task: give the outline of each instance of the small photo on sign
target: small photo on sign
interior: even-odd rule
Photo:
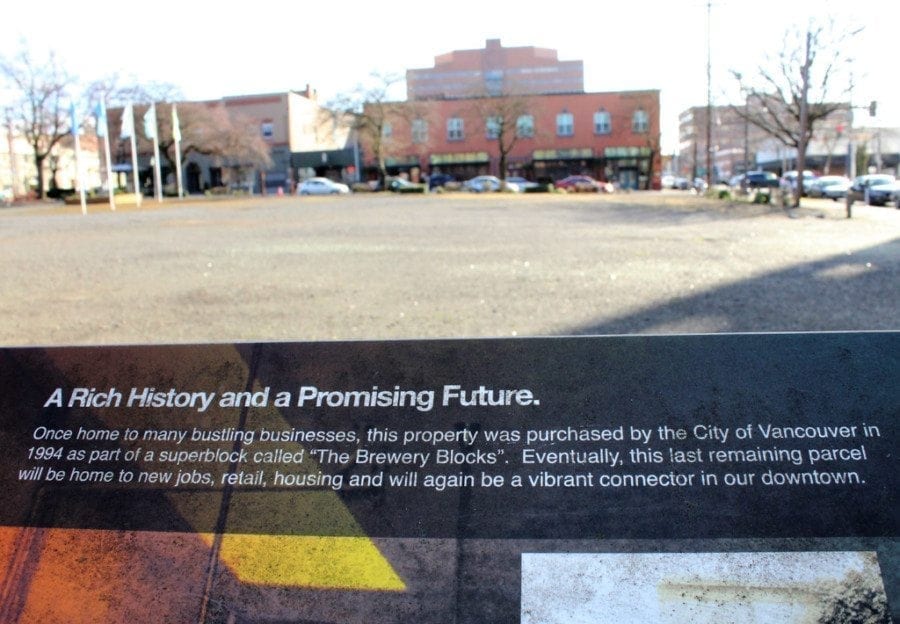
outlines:
[[[522,554],[521,623],[526,624],[642,624],[648,622],[667,624],[720,624],[724,622],[740,622],[744,624],[812,624],[820,622],[891,622],[878,561],[875,552],[753,552],[749,553],[617,554]]]

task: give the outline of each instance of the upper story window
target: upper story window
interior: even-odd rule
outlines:
[[[502,70],[488,70],[485,74],[485,87],[488,95],[496,96],[502,94],[503,90],[503,82],[504,76]]]
[[[517,118],[516,127],[516,133],[519,138],[532,138],[534,135],[534,119],[533,115],[522,115]]]
[[[486,137],[489,139],[496,139],[500,136],[502,123],[502,118],[495,116],[491,116],[486,119]]]
[[[464,120],[461,118],[451,118],[447,120],[447,139],[451,141],[459,141],[464,139]]]
[[[645,133],[649,131],[649,115],[640,108],[633,113],[632,127],[633,133]]]
[[[611,134],[611,114],[607,111],[602,109],[594,113],[594,133],[600,135]]]
[[[411,134],[412,142],[419,144],[426,143],[428,139],[428,123],[423,119],[414,119],[411,125]]]
[[[269,121],[263,121],[261,124],[261,134],[264,139],[272,139],[274,135],[274,126],[273,122]]]
[[[572,113],[564,110],[564,111],[558,114],[556,119],[557,133],[558,136],[573,136],[574,132],[574,117]]]
[[[381,133],[383,138],[391,138],[393,134],[393,129],[392,124],[388,122],[384,122],[382,126],[382,131]]]

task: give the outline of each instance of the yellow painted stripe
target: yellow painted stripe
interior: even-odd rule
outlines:
[[[241,582],[265,585],[325,589],[339,589],[381,591],[403,591],[407,587],[370,539],[363,537],[327,537],[244,535],[228,534],[223,536],[219,558]],[[203,539],[212,545],[213,534],[202,534]]]

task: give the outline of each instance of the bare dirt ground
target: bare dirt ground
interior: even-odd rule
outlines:
[[[727,203],[684,194],[634,193],[611,196],[509,195],[355,196],[344,198],[255,198],[212,201],[146,202],[142,209],[92,206],[86,217],[75,207],[48,205],[0,209],[0,345],[35,345],[385,339],[593,334],[896,329],[900,299],[900,210],[855,205],[853,219],[846,219],[842,203],[808,201],[791,215],[776,207]]]
[[[106,206],[93,206],[86,217],[77,208],[50,204],[0,209],[0,346],[493,337],[587,334],[849,330],[896,330],[900,300],[900,210],[857,205],[849,221],[841,204],[809,201],[799,210],[714,201],[677,193],[637,193],[612,196],[355,196],[344,198],[264,198],[154,203],[110,213]],[[834,550],[834,541],[818,540],[673,542],[379,539],[365,557],[341,543],[299,538],[252,538],[230,557],[210,548],[211,537],[193,534],[8,528],[0,533],[0,559],[7,567],[7,582],[0,592],[0,620],[26,622],[202,621],[211,623],[518,622],[521,552],[720,550]],[[314,581],[269,584],[240,577],[252,565],[232,563],[251,552],[279,578],[283,561],[313,560]],[[346,584],[382,558],[405,584],[403,592],[387,582],[380,592]],[[845,550],[874,550],[872,543],[854,543]]]

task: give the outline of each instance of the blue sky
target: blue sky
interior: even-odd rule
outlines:
[[[620,3],[572,1],[557,9],[553,4],[523,0],[515,3],[462,0],[444,5],[399,0],[386,4],[349,0],[330,6],[257,0],[251,3],[158,0],[142,5],[92,0],[76,3],[48,0],[39,5],[45,20],[33,15],[34,4],[17,2],[0,9],[6,27],[0,53],[11,54],[22,39],[35,51],[55,49],[71,71],[87,81],[116,72],[143,80],[175,83],[189,100],[299,89],[310,83],[326,100],[363,82],[372,71],[402,73],[405,69],[432,66],[434,56],[456,49],[481,48],[487,38],[500,38],[504,46],[532,45],[557,49],[561,60],[583,59],[587,91],[661,89],[664,148],[675,149],[678,112],[706,102],[707,6],[705,0],[679,0]],[[866,27],[848,46],[845,56],[853,58],[856,104],[879,100],[879,114],[872,124],[900,126],[895,45],[900,19],[900,8],[877,0],[831,1],[721,0],[712,2],[709,36],[715,104],[740,100],[730,69],[750,75],[780,51],[784,32],[811,19],[834,18],[839,29]]]

